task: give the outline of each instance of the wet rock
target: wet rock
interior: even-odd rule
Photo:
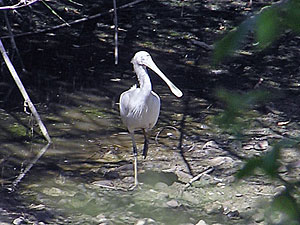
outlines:
[[[100,214],[96,216],[96,219],[99,224],[100,225],[111,225],[112,223],[104,216],[106,215]]]
[[[43,191],[44,194],[51,196],[61,196],[63,192],[61,189],[54,187],[50,188],[45,188]]]
[[[280,194],[287,189],[286,188],[284,185],[282,185],[277,187],[274,189],[274,191],[275,195],[279,195]]]
[[[169,198],[169,194],[167,193],[161,192],[157,194],[157,198],[160,200],[167,200]]]
[[[166,183],[162,182],[159,182],[155,184],[155,189],[162,190],[164,190],[168,188],[168,185]]]
[[[24,218],[22,217],[20,217],[15,219],[14,218],[13,223],[15,225],[19,225],[23,223],[24,222]]]
[[[134,181],[134,177],[132,176],[127,176],[129,177],[124,177],[122,180],[123,183],[132,183],[133,185]]]
[[[279,173],[284,173],[288,172],[288,170],[287,166],[283,165],[281,165],[278,170]]]
[[[202,148],[203,150],[206,149],[218,149],[219,147],[219,146],[215,141],[211,140],[212,141],[209,141],[204,144]]]
[[[45,188],[43,189],[43,193],[47,195],[56,197],[61,196],[65,196],[72,197],[77,193],[74,191],[64,191],[60,189],[55,187],[50,187],[52,188]]]
[[[181,171],[177,171],[175,172],[178,177],[178,180],[182,182],[187,183],[193,178],[193,176],[185,172]]]
[[[264,221],[264,213],[263,212],[259,212],[255,214],[252,216],[252,217],[255,222],[259,223]]]
[[[201,200],[199,197],[195,197],[191,192],[183,192],[182,196],[183,200],[190,202],[193,204],[197,204],[196,205],[200,204]]]
[[[214,158],[210,160],[210,165],[216,167],[226,168],[230,167],[229,168],[233,166],[233,164],[234,160],[232,158],[228,157],[219,156],[219,157]]]
[[[181,205],[180,204],[177,200],[173,199],[171,200],[166,203],[168,207],[173,208],[177,208]]]
[[[205,208],[206,213],[210,215],[213,214],[223,214],[224,210],[224,208],[222,204],[218,203],[213,203],[215,204],[209,205]]]
[[[194,187],[198,187],[198,188],[206,186],[212,184],[216,184],[216,181],[211,175],[207,174],[203,174],[200,180],[196,181],[192,184]]]
[[[204,220],[200,220],[196,225],[207,225],[207,224]]]
[[[91,183],[96,186],[103,187],[107,186],[110,187],[114,186],[112,181],[110,180],[98,180],[100,181],[95,181]]]
[[[233,219],[239,219],[240,218],[240,214],[238,210],[233,210],[235,211],[230,211],[226,214],[228,218]]]
[[[156,221],[150,218],[142,218],[144,219],[140,219],[133,225],[156,225],[157,224]]]
[[[112,179],[118,179],[120,176],[118,172],[116,171],[107,171],[109,172],[105,173],[104,177],[109,180]]]
[[[263,140],[261,141],[260,141],[254,145],[254,149],[259,151],[266,150],[268,148],[269,144],[267,140]]]

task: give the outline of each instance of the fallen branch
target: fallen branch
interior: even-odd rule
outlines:
[[[0,40],[0,51],[5,62],[11,74],[21,93],[24,99],[24,102],[27,104],[36,120],[38,124],[43,135],[48,142],[49,143],[51,143],[51,139],[44,124],[43,123],[35,107],[29,97],[19,77],[10,60],[8,56],[2,43],[1,38]]]
[[[205,174],[211,173],[214,169],[214,167],[209,167],[207,168],[196,176],[194,177],[187,183],[186,184],[184,187],[184,191],[185,190],[192,185],[192,183],[198,180]]]

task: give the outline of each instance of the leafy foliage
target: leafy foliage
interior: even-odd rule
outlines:
[[[265,7],[257,14],[247,19],[243,22],[238,27],[234,29],[222,39],[216,43],[214,54],[214,63],[220,63],[226,56],[231,55],[238,49],[245,40],[249,32],[255,32],[255,38],[258,44],[258,48],[262,49],[268,46],[282,34],[285,30],[289,29],[296,33],[300,32],[300,0],[289,0],[277,3],[271,6]]]
[[[223,129],[227,132],[229,132],[237,137],[239,137],[243,134],[243,130],[249,126],[249,120],[247,120],[249,109],[255,104],[267,99],[267,93],[263,91],[252,91],[245,94],[241,94],[233,93],[223,89],[219,89],[216,94],[218,98],[226,104],[226,109],[223,113],[216,117],[215,122]]]
[[[300,218],[300,213],[299,215],[300,209],[298,203],[297,205],[297,200],[292,196],[290,191],[285,191],[280,194],[276,196],[273,200],[272,205],[272,209],[278,211],[280,211],[287,215],[290,219],[289,224],[299,224]]]

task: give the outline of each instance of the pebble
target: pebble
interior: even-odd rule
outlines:
[[[217,149],[219,148],[218,144],[214,141],[210,141],[206,142],[203,146],[202,149],[212,148]]]
[[[113,186],[113,182],[110,180],[100,180],[92,182],[92,185],[103,187],[103,186],[107,186],[112,187]]]
[[[264,221],[264,213],[263,212],[259,212],[255,214],[251,217],[253,218],[255,222],[259,223]]]
[[[187,183],[193,178],[193,176],[185,172],[181,171],[177,171],[175,172],[178,177],[178,180],[182,182]]]
[[[157,198],[161,200],[165,200],[169,198],[169,194],[164,192],[160,192],[157,194]]]
[[[217,166],[221,166],[222,164],[223,168],[225,166],[229,167],[227,166],[231,167],[234,161],[231,157],[219,156],[220,157],[216,157],[210,160],[210,165],[215,167]]]
[[[261,141],[260,141],[254,145],[254,149],[256,150],[263,151],[261,150],[266,150],[268,148],[269,144],[267,140],[263,140]]]
[[[207,225],[207,224],[204,220],[200,220],[196,225]]]
[[[233,210],[235,211],[230,211],[227,213],[227,217],[231,219],[238,219],[240,216],[240,214],[238,210]]]
[[[277,187],[274,189],[275,196],[280,194],[287,189],[286,188],[284,185],[281,185]]]
[[[177,200],[173,199],[171,200],[166,203],[170,208],[176,208],[180,206],[179,202]]]
[[[158,223],[154,222],[156,221],[150,218],[142,218],[144,219],[140,219],[133,225],[155,225]]]
[[[24,222],[24,218],[22,217],[18,217],[20,218],[15,218],[17,219],[13,220],[13,224],[15,225],[19,225],[22,224],[23,220]]]
[[[213,203],[213,204],[206,207],[205,209],[206,213],[210,215],[213,214],[223,214],[224,210],[224,208],[222,204],[218,203]]]
[[[200,199],[196,197],[190,192],[183,192],[182,199],[183,197],[183,200],[190,202],[191,202],[191,203],[196,205],[201,203],[201,199]]]

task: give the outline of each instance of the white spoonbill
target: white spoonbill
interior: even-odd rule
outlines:
[[[127,128],[130,134],[132,140],[134,160],[134,176],[135,182],[134,187],[138,186],[137,169],[137,149],[134,137],[134,130],[142,129],[144,136],[144,144],[143,153],[144,159],[147,156],[148,144],[147,132],[154,127],[158,119],[159,114],[160,110],[160,98],[156,93],[152,91],[152,87],[150,79],[146,67],[148,67],[156,73],[166,82],[173,94],[180,98],[183,95],[181,91],[165,76],[155,64],[152,59],[149,53],[145,51],[138,51],[135,55],[131,61],[133,67],[138,79],[139,87],[135,85],[128,90],[122,93],[120,97],[119,105],[121,118],[123,122]]]

